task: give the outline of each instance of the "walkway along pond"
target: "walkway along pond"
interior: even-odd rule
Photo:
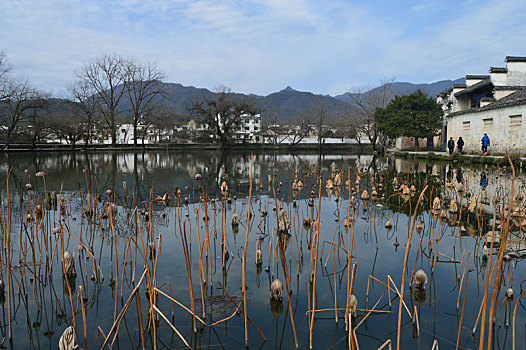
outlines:
[[[477,168],[354,154],[251,154],[240,152],[221,154],[211,151],[181,152],[58,154],[41,153],[3,154],[0,159],[1,207],[0,329],[6,348],[57,348],[58,343],[75,342],[83,348],[243,348],[328,348],[375,349],[460,348],[523,349],[526,345],[525,276],[525,174],[497,167]]]

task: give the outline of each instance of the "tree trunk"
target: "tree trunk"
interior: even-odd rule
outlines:
[[[377,144],[378,134],[377,130],[375,130],[371,138],[370,136],[370,141],[373,148],[373,151],[377,152]]]
[[[134,127],[133,134],[134,142],[134,146],[137,146],[137,121],[134,121]]]
[[[89,144],[91,143],[91,126],[89,122],[88,125],[88,129],[86,137],[85,146],[86,149],[88,145]]]
[[[415,151],[418,151],[419,147],[418,137],[415,137]]]
[[[10,146],[11,136],[11,130],[8,130],[6,134],[6,140],[5,144],[2,149],[3,150],[8,150],[9,144]]]
[[[115,146],[117,141],[117,132],[116,127],[114,109],[110,110],[110,127],[112,142],[112,146],[116,147]]]

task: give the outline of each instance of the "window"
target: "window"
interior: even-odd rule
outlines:
[[[258,127],[254,127],[254,131],[258,131]]]
[[[249,131],[247,130],[251,129],[249,127],[245,127],[245,130]]]
[[[246,119],[245,122],[247,124],[251,123],[250,122],[250,119]]]
[[[522,124],[522,115],[512,115],[510,116],[509,117],[509,122],[510,126],[521,126]]]
[[[470,121],[464,121],[463,124],[463,130],[470,130]]]
[[[484,118],[483,121],[483,126],[486,127],[493,127],[493,118]]]

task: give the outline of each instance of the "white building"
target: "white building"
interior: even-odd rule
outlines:
[[[261,135],[262,127],[262,119],[261,114],[254,114],[256,115],[248,114],[242,114],[241,117],[241,123],[235,131],[233,136],[234,140],[238,143],[246,142],[247,143],[263,143],[263,136]]]
[[[481,137],[487,133],[491,141],[490,151],[497,152],[526,153],[526,124],[522,121],[526,114],[526,57],[506,56],[506,67],[491,67],[488,75],[466,75],[466,84],[455,84],[453,87],[438,94],[436,101],[442,105],[446,121],[445,140],[451,137],[456,141],[460,136],[465,140],[464,151],[481,151]]]

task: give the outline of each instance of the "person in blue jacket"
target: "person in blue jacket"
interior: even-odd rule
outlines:
[[[484,154],[485,155],[487,154],[487,150],[490,145],[490,140],[486,133],[484,133],[484,135],[481,140],[482,146],[482,151]]]
[[[481,174],[480,181],[480,185],[483,191],[484,190],[485,190],[488,185],[487,172],[485,169]]]

